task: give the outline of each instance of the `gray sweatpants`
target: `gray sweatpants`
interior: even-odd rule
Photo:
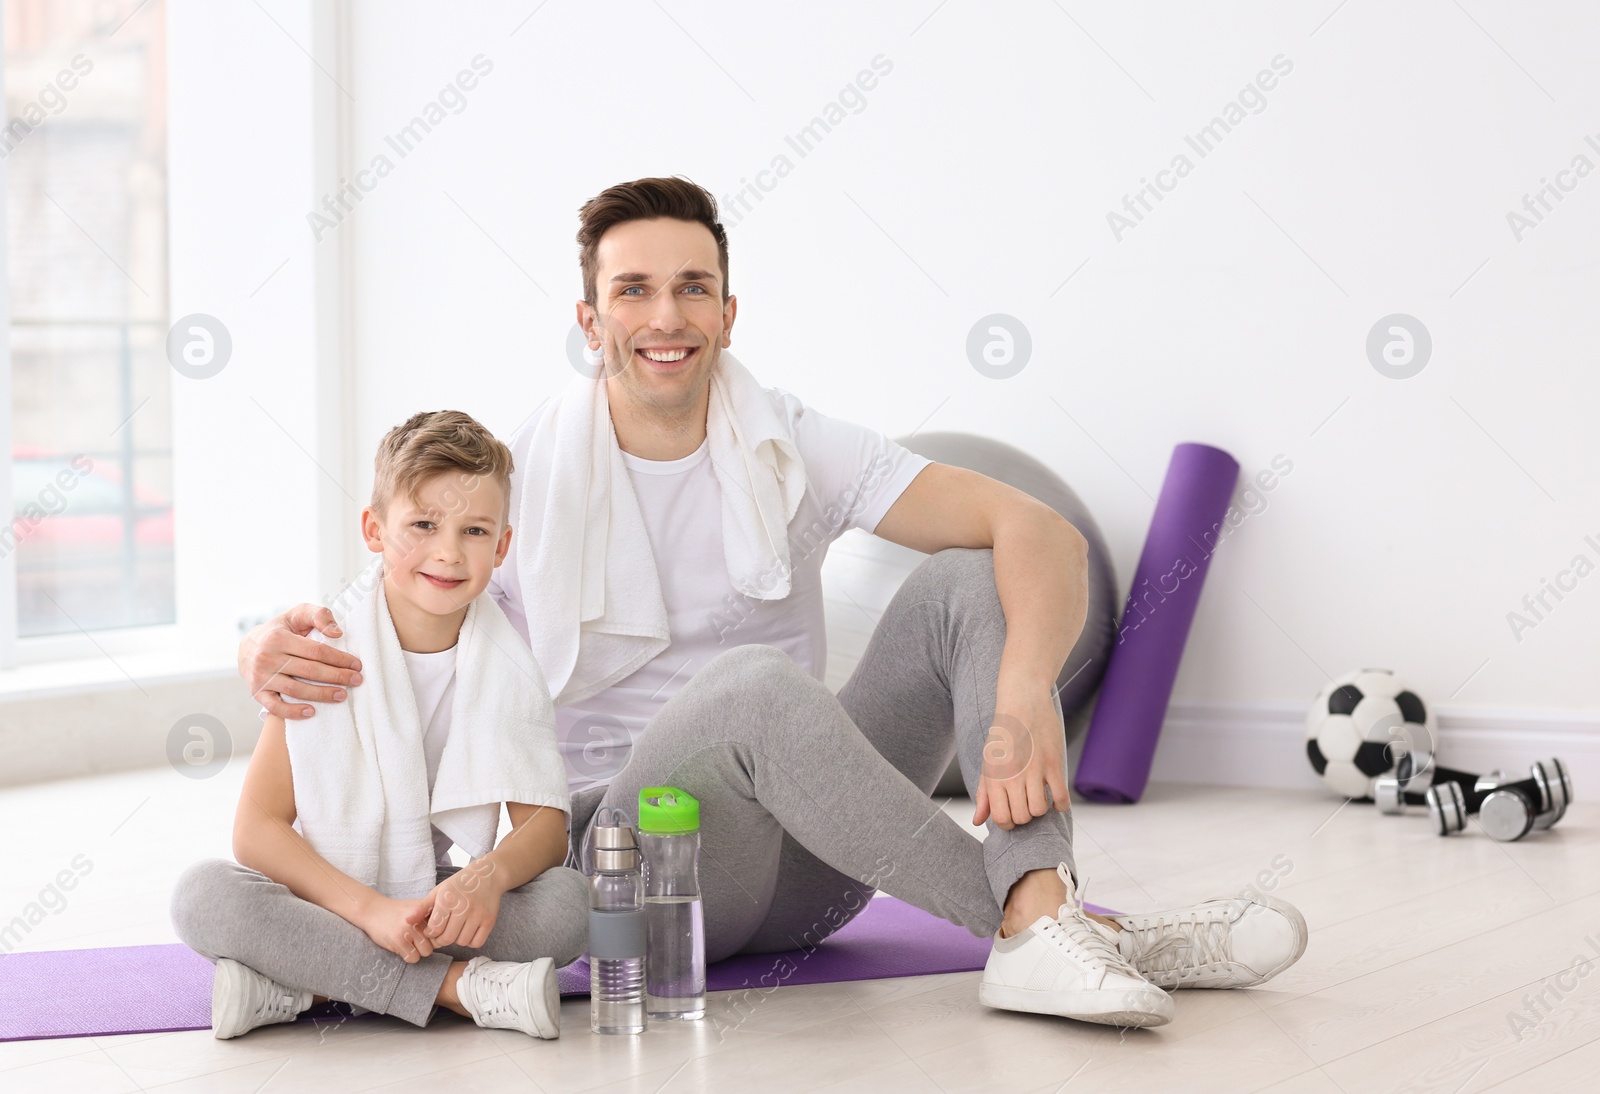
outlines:
[[[474,950],[458,945],[447,946],[412,964],[373,942],[366,933],[337,914],[300,897],[263,874],[226,860],[199,861],[180,876],[172,895],[171,918],[180,940],[210,960],[231,958],[286,985],[390,1015],[420,1026],[426,1025],[451,962],[481,955],[500,961],[528,961],[550,956],[558,967],[577,959],[587,949],[587,884],[582,875],[565,867],[555,867],[502,896],[498,916],[484,947]],[[436,879],[441,882],[460,868],[438,867]]]
[[[668,784],[687,790],[701,802],[701,872],[707,959],[810,947],[854,917],[878,887],[981,936],[997,931],[1006,894],[1025,872],[1066,863],[1073,870],[1071,813],[1052,812],[1006,831],[993,824],[981,844],[928,797],[956,753],[969,794],[975,793],[988,731],[993,723],[997,676],[1006,629],[994,579],[992,550],[948,549],[926,559],[906,580],[881,618],[857,670],[836,697],[774,647],[740,645],[711,660],[658,711],[613,782],[573,796],[571,865],[581,861],[582,842],[599,806],[617,807],[636,817],[639,790]],[[1044,731],[1061,734],[1059,699],[1056,724]]]
[[[950,549],[930,557],[906,580],[881,619],[856,672],[836,697],[775,648],[742,645],[712,660],[663,706],[612,784],[573,796],[573,858],[599,805],[619,806],[636,817],[639,789],[671,784],[687,790],[702,802],[701,867],[707,959],[812,946],[854,917],[878,887],[982,936],[997,931],[1005,894],[1025,871],[1072,864],[1070,813],[1050,813],[1007,831],[992,825],[980,844],[928,797],[956,752],[969,793],[974,792],[995,704],[995,688],[1005,632],[989,550]],[[412,965],[372,942],[360,929],[255,871],[224,860],[208,860],[183,873],[172,895],[172,920],[180,939],[209,959],[232,958],[283,983],[425,1026],[451,960],[478,956],[521,962],[549,955],[561,966],[587,948],[587,886],[579,872],[559,866],[505,895],[491,937],[480,951],[452,945]]]

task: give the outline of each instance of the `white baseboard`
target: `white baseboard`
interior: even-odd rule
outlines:
[[[1170,706],[1152,768],[1152,781],[1212,785],[1256,787],[1315,787],[1321,785],[1307,761],[1304,744],[1305,704],[1281,703],[1175,703]],[[1588,787],[1600,787],[1600,710],[1526,710],[1475,708],[1438,708],[1438,763],[1461,770],[1483,772],[1499,767],[1521,775],[1532,761],[1558,756],[1567,764],[1580,798]]]
[[[147,678],[143,687],[79,688],[0,701],[0,787],[166,763],[166,736],[175,719],[197,710],[217,716],[229,727],[235,751],[247,754],[260,730],[255,708],[230,670],[169,679]],[[1291,702],[1173,703],[1169,709],[1152,768],[1151,781],[1240,787],[1313,788],[1321,786],[1305,757],[1304,704]],[[1568,765],[1580,800],[1589,788],[1600,788],[1600,711],[1438,708],[1440,764],[1477,773],[1499,767],[1521,774],[1532,761],[1558,755]],[[1071,752],[1074,769],[1083,739],[1078,735]],[[1086,728],[1091,709],[1078,715]]]

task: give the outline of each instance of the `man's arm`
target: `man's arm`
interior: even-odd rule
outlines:
[[[949,547],[992,548],[996,585],[1008,629],[997,684],[996,722],[985,749],[985,773],[978,786],[976,825],[991,815],[1003,829],[1047,812],[1046,787],[1057,810],[1069,808],[1064,761],[1064,739],[1054,706],[1056,679],[1085,624],[1087,609],[1087,541],[1077,529],[1049,507],[1021,491],[970,470],[934,462],[922,470],[889,509],[873,531],[882,538],[929,554]]]
[[[415,911],[415,902],[394,901],[343,873],[326,860],[291,826],[296,816],[292,774],[283,720],[271,715],[264,720],[263,730],[247,770],[233,827],[233,849],[236,861],[289,888],[296,896],[331,911],[367,932],[374,941],[412,962],[433,952],[431,944],[414,928],[406,925],[405,914]]]
[[[240,643],[237,668],[253,695],[274,717],[289,719],[309,718],[314,712],[313,707],[294,704],[291,700],[322,702],[342,702],[346,694],[338,685],[355,686],[362,682],[360,659],[306,636],[314,629],[332,638],[343,634],[329,608],[312,604],[302,604],[252,629]],[[305,683],[296,676],[318,683]]]

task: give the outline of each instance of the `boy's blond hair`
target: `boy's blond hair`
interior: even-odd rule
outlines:
[[[454,471],[473,476],[467,491],[475,489],[480,478],[487,477],[501,486],[505,499],[502,523],[510,516],[510,477],[514,463],[509,448],[473,417],[459,411],[445,410],[419,413],[389,431],[381,441],[375,459],[375,475],[371,507],[382,515],[391,499],[403,495],[415,503],[420,485],[437,474]]]

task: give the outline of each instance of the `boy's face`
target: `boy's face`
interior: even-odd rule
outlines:
[[[367,506],[362,515],[362,528],[369,550],[383,553],[386,590],[391,597],[401,596],[425,612],[444,616],[464,610],[487,586],[493,571],[506,557],[513,529],[502,521],[506,503],[505,490],[491,478],[449,471],[423,481],[415,498],[392,497],[382,514]]]

